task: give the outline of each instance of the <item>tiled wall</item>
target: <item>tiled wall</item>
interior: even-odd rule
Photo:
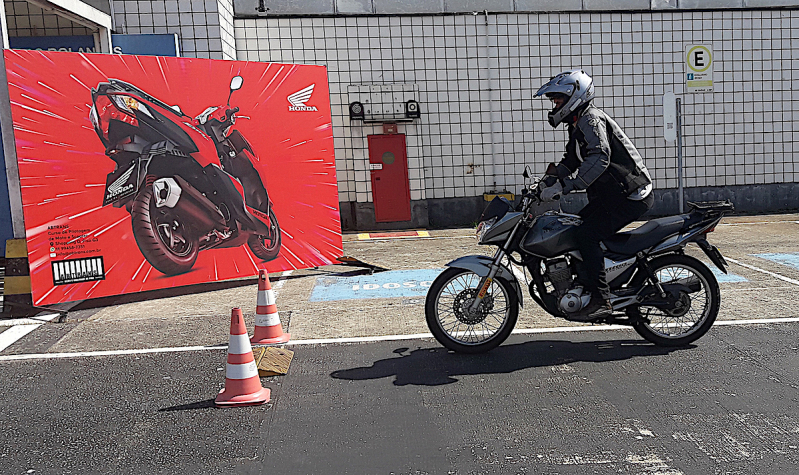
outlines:
[[[6,17],[8,25],[8,33],[10,37],[51,36],[67,36],[92,35],[92,30],[51,13],[44,11],[39,7],[22,0],[5,0]]]
[[[113,0],[115,32],[129,34],[178,33],[181,56],[217,59],[236,59],[233,45],[232,26],[232,0]]]
[[[371,202],[366,135],[381,132],[380,127],[351,123],[347,113],[348,85],[409,83],[418,86],[422,115],[413,125],[399,124],[399,132],[407,134],[412,199],[477,196],[491,189],[519,190],[523,166],[530,163],[537,173],[562,155],[566,133],[545,123],[549,101],[531,98],[538,87],[555,73],[580,66],[594,77],[598,97],[595,102],[616,118],[640,150],[660,190],[677,188],[676,146],[663,140],[662,93],[673,90],[683,102],[685,181],[686,187],[795,182],[799,177],[799,134],[794,124],[799,117],[799,92],[792,86],[799,77],[799,10],[725,11],[674,11],[631,13],[514,13],[490,15],[488,28],[485,15],[309,17],[281,17],[235,20],[235,37],[239,60],[325,64],[329,71],[340,201]],[[686,93],[684,82],[684,51],[688,44],[709,44],[714,51],[714,93]]]

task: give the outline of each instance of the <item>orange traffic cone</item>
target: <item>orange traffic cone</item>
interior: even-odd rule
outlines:
[[[251,343],[256,344],[269,344],[284,343],[290,340],[290,334],[283,332],[276,305],[276,300],[274,292],[271,287],[266,270],[260,270],[259,274],[257,304],[255,320],[255,328]]]
[[[215,401],[216,406],[237,406],[262,404],[270,400],[270,390],[262,387],[257,366],[254,360],[253,354],[243,316],[240,308],[232,309],[230,337],[228,350],[225,387],[218,395]]]

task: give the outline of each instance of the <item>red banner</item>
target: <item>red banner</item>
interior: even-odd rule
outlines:
[[[41,305],[252,276],[261,268],[272,272],[331,264],[342,253],[342,245],[327,73],[322,66],[155,57],[4,50],[15,133],[34,304]]]

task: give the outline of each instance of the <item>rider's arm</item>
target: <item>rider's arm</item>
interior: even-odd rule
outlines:
[[[576,149],[578,146],[573,134],[570,134],[569,140],[566,146],[566,151],[563,158],[555,169],[557,176],[561,181],[573,174],[577,170],[580,165],[580,161]]]
[[[574,178],[563,178],[563,193],[566,194],[572,191],[586,189],[604,173],[610,162],[610,147],[605,122],[599,117],[591,115],[582,117],[577,121],[576,126],[584,137],[586,145],[583,151],[586,155],[583,159]]]

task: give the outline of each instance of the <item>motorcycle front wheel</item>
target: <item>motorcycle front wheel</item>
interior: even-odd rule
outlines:
[[[167,207],[157,207],[153,195],[153,187],[149,183],[138,195],[134,201],[130,210],[133,234],[143,256],[155,269],[167,275],[181,274],[191,270],[198,256],[199,245],[197,237],[188,229],[184,218]]]
[[[279,254],[281,243],[281,231],[275,215],[272,209],[269,210],[270,226],[270,236],[254,235],[248,239],[248,245],[255,256],[264,261],[270,261],[276,258]]]
[[[650,262],[651,267],[661,285],[670,284],[680,284],[691,288],[692,292],[680,291],[679,299],[671,308],[642,305],[628,310],[628,314],[635,319],[644,318],[644,322],[634,324],[634,329],[645,339],[660,346],[674,347],[687,345],[698,339],[708,332],[716,319],[720,306],[720,289],[717,281],[711,270],[699,260],[689,256],[672,254],[657,258]],[[643,285],[644,277],[640,275],[633,279],[632,285]]]
[[[481,277],[472,271],[456,268],[448,268],[434,280],[427,294],[425,308],[427,325],[437,341],[450,350],[462,353],[480,353],[488,351],[496,347],[506,340],[515,326],[518,316],[518,298],[511,283],[500,277],[495,277],[478,309],[470,313],[469,308],[479,291]]]

